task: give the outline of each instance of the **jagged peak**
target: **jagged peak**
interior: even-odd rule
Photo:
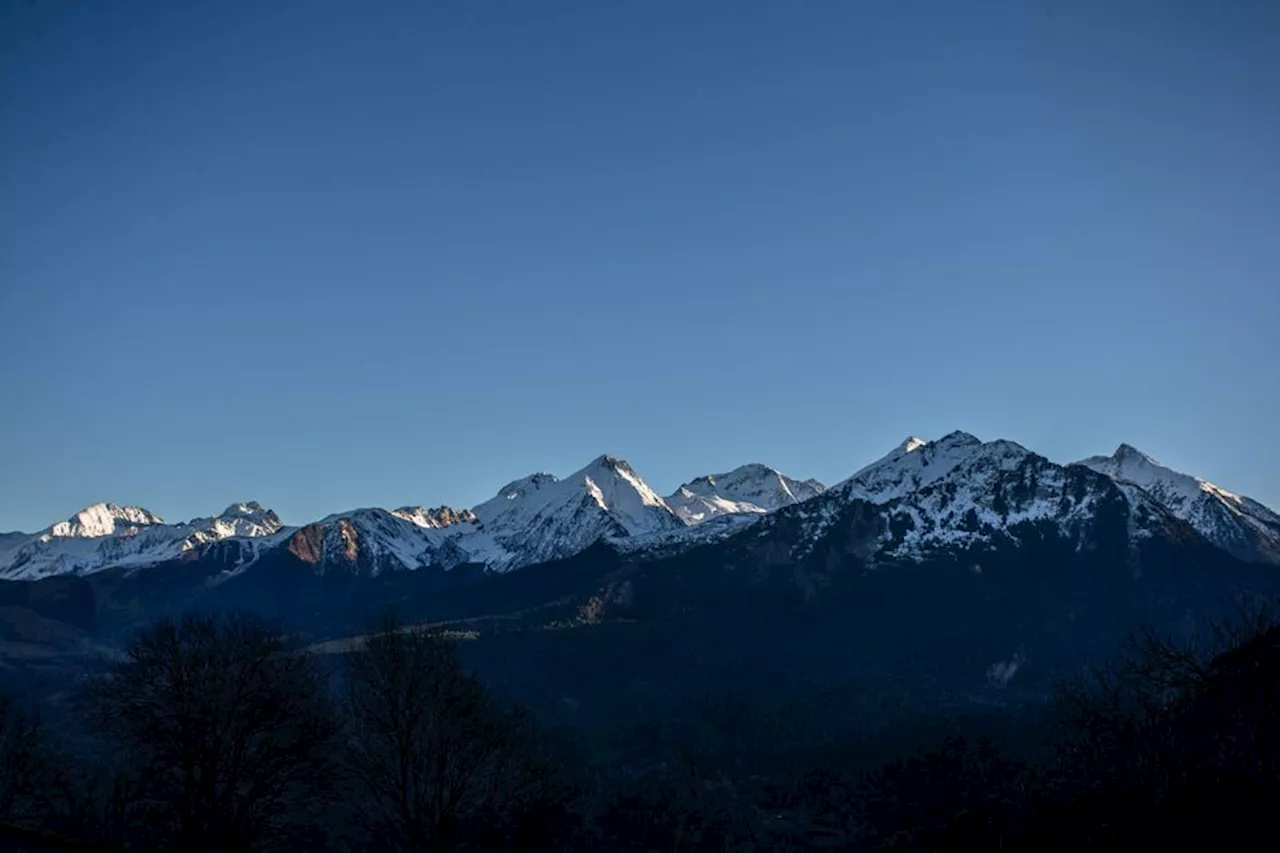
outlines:
[[[265,535],[277,532],[284,526],[276,512],[264,507],[257,501],[246,501],[231,504],[218,516],[208,520],[202,519],[193,520],[190,524],[200,526],[211,522],[220,535],[254,536]]]
[[[762,463],[747,463],[728,472],[706,475],[684,483],[665,501],[674,513],[688,524],[696,525],[724,515],[761,514],[812,498],[826,490],[825,486],[816,480],[800,481],[787,476],[777,469]]]
[[[973,438],[965,433],[953,432],[939,439],[929,441],[914,435],[909,436],[880,458],[856,471],[848,480],[855,480],[886,465],[906,458],[923,450],[942,446],[962,437]]]
[[[560,481],[559,478],[552,474],[545,472],[537,472],[535,473],[508,483],[498,491],[496,497],[513,499],[538,490]]]
[[[911,453],[929,444],[929,442],[914,435],[907,437],[904,441],[899,444],[896,450],[901,453]]]
[[[425,528],[439,529],[462,523],[473,523],[477,520],[475,514],[469,509],[456,510],[450,506],[443,506],[436,507],[417,507],[407,506],[392,510],[391,514]]]
[[[983,452],[993,453],[998,452],[1017,455],[1027,455],[1033,452],[1017,442],[1006,439],[996,439],[989,442],[979,442]]]
[[[573,488],[584,485],[588,495],[602,507],[612,512],[617,509],[616,502],[621,494],[633,494],[637,496],[641,505],[667,510],[665,502],[627,461],[609,454],[603,454],[563,481],[573,484]]]
[[[123,506],[106,502],[98,502],[80,510],[65,521],[59,522],[51,526],[47,535],[54,537],[66,537],[93,538],[110,535],[115,532],[118,523],[123,523],[131,527],[164,524],[163,519],[143,508],[135,506]]]
[[[157,520],[150,523],[163,523],[158,516],[143,507],[130,505],[121,505],[110,502],[98,502],[83,508],[73,515],[72,520],[87,515],[105,513],[118,518],[143,517]]]
[[[1135,486],[1177,517],[1189,523],[1213,542],[1246,559],[1263,559],[1274,563],[1280,552],[1280,515],[1253,499],[1230,491],[1200,477],[1171,469],[1129,443],[1121,443],[1112,455],[1088,457],[1076,463],[1105,475],[1120,483]]]
[[[932,442],[927,442],[927,444],[939,445],[953,447],[957,447],[979,445],[983,443],[979,438],[969,433],[959,430],[951,432]]]
[[[611,454],[606,453],[594,458],[583,470],[584,472],[599,471],[606,471],[619,474],[625,473],[634,475],[634,469],[626,460]]]
[[[1126,443],[1120,443],[1111,457],[1118,461],[1142,462],[1159,467],[1165,467],[1159,461],[1130,444]]]
[[[252,517],[263,514],[271,514],[271,510],[264,508],[262,504],[256,501],[249,501],[232,503],[219,514],[219,517]]]
[[[882,457],[858,470],[849,480],[856,479],[886,465],[925,451],[935,454],[939,452],[954,452],[983,446],[982,441],[968,432],[956,430],[930,441],[915,435],[910,435]]]
[[[396,516],[393,512],[381,507],[365,506],[332,513],[310,524],[315,525],[324,525],[333,524],[345,520],[350,521],[354,520],[359,521],[384,522],[389,518]]]
[[[954,431],[932,441],[926,441],[914,436],[909,437],[883,457],[859,470],[841,484],[842,490],[849,496],[876,502],[893,499],[949,475],[952,471],[987,451],[1006,456],[1011,448],[1026,452],[1012,442],[996,441],[985,444],[974,435],[962,431]]]
[[[1166,466],[1155,458],[1128,443],[1120,443],[1111,456],[1101,455],[1088,457],[1075,463],[1098,470],[1110,476],[1122,479],[1138,481],[1140,485],[1145,484],[1153,478],[1161,480],[1175,480],[1188,487],[1193,483],[1211,485],[1199,477],[1174,470]]]
[[[700,476],[684,483],[680,486],[681,490],[690,489],[700,486],[715,486],[721,481],[729,481],[748,478],[765,479],[771,477],[782,478],[786,476],[776,469],[762,463],[747,463],[728,471]],[[804,481],[808,484],[815,481]]]
[[[665,506],[662,500],[626,460],[609,454],[604,454],[591,461],[587,466],[571,475],[567,480],[576,484],[586,484],[589,493],[595,495],[595,489],[604,488],[611,483],[625,484],[624,488],[629,488],[639,495],[644,505]],[[597,500],[607,507],[610,501],[596,494]]]
[[[1089,457],[1076,463],[1093,469],[1119,480],[1131,482],[1150,491],[1154,491],[1166,502],[1171,500],[1175,503],[1198,497],[1204,493],[1236,505],[1246,499],[1198,476],[1171,469],[1149,455],[1127,443],[1121,443],[1112,456],[1099,456]]]
[[[736,467],[722,476],[748,474],[771,475],[782,474],[779,470],[771,466],[762,463],[752,462]]]

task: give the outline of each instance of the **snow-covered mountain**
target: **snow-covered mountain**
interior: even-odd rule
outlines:
[[[475,514],[468,510],[455,510],[447,505],[433,508],[421,507],[402,507],[391,511],[392,515],[411,522],[422,528],[441,529],[456,525],[476,522]]]
[[[1022,543],[1025,536],[1037,541],[1049,533],[1074,542],[1079,550],[1096,545],[1094,524],[1102,515],[1102,506],[1119,498],[1114,489],[1106,480],[1050,461],[1011,441],[983,442],[953,434],[939,441],[934,458],[917,472],[923,481],[917,489],[898,498],[890,514],[884,555],[896,558],[919,558],[939,551]],[[919,449],[928,454],[929,444]]]
[[[491,499],[469,510],[440,507],[366,508],[335,514],[297,528],[284,528],[276,514],[254,502],[233,504],[217,515],[172,525],[142,508],[95,504],[37,534],[0,535],[0,579],[27,580],[65,573],[86,574],[109,568],[148,566],[178,558],[194,561],[216,546],[219,571],[241,572],[276,550],[315,566],[315,572],[342,571],[368,573],[477,564],[498,572],[576,555],[602,541],[637,559],[655,558],[741,536],[765,536],[772,525],[796,523],[792,553],[807,555],[847,521],[850,507],[871,506],[873,536],[855,548],[866,560],[917,560],[970,548],[1014,545],[1048,536],[1064,538],[1087,550],[1103,535],[1113,535],[1116,517],[1133,543],[1160,534],[1197,536],[1243,560],[1280,564],[1280,516],[1255,501],[1165,467],[1125,444],[1109,457],[1092,457],[1074,465],[1056,464],[1013,442],[982,440],[961,431],[931,441],[912,437],[829,490],[815,480],[799,481],[758,463],[688,481],[665,500],[625,461],[606,454],[564,479],[542,472],[508,483]],[[765,530],[748,534],[764,520]]]
[[[680,532],[686,526],[626,461],[604,455],[562,480],[549,473],[537,473],[506,484],[495,497],[470,510],[406,507],[391,511],[371,508],[336,514],[294,531],[283,545],[296,557],[323,570],[346,568],[375,574],[381,571],[433,567],[448,569],[464,563],[480,564],[493,571],[506,571],[534,563],[572,556],[601,541],[642,540],[654,534]]]
[[[931,484],[944,477],[966,460],[982,450],[983,442],[966,432],[955,431],[934,441],[926,441],[914,436],[909,437],[882,458],[866,466],[834,488],[848,499],[856,498],[878,503],[901,497]]]
[[[459,520],[453,525],[441,523],[444,517],[461,515],[436,511],[389,511],[377,508],[364,508],[332,515],[287,533],[279,545],[301,561],[317,566],[317,572],[346,571],[370,574],[436,565],[446,568],[469,560],[469,556],[450,547],[450,542],[475,530],[474,520]]]
[[[59,574],[86,574],[114,567],[150,565],[191,553],[208,544],[225,539],[267,537],[278,532],[282,525],[275,513],[255,502],[234,503],[218,515],[176,524],[167,524],[158,516],[142,508],[103,503],[92,505],[34,535],[10,544],[0,563],[0,579],[29,580]]]
[[[160,517],[140,507],[120,506],[109,503],[97,503],[81,510],[66,521],[55,523],[43,534],[49,538],[94,538],[116,534],[118,530],[125,535],[136,533],[138,527],[165,523]]]
[[[562,481],[547,473],[535,474],[507,485],[495,497],[473,509],[476,519],[495,545],[509,556],[499,559],[498,567],[509,568],[571,556],[602,540],[638,537],[682,528],[686,525],[626,461],[604,454]]]
[[[754,463],[739,467],[726,473],[703,476],[684,484],[664,500],[673,512],[687,524],[696,525],[724,515],[761,514],[810,499],[825,491],[826,487],[816,480],[798,481],[762,464]]]
[[[796,554],[812,553],[839,524],[848,522],[847,512],[857,501],[873,505],[875,536],[858,543],[857,549],[867,561],[918,560],[980,548],[1015,547],[1050,536],[1072,542],[1079,551],[1095,547],[1103,537],[1117,534],[1109,524],[1116,517],[1125,521],[1121,532],[1135,542],[1162,532],[1174,534],[1180,520],[1156,498],[1141,489],[1085,466],[1056,464],[1013,442],[1002,440],[984,442],[965,432],[954,432],[932,442],[910,437],[883,457],[815,499],[785,512],[801,524],[795,547]]]
[[[472,510],[437,507],[366,508],[335,514],[295,529],[283,529],[278,516],[256,503],[234,504],[219,515],[172,526],[142,508],[97,504],[35,535],[13,534],[0,543],[0,578],[29,580],[61,573],[86,574],[113,567],[150,565],[188,554],[204,545],[221,542],[220,561],[242,571],[268,550],[281,547],[319,570],[356,570],[374,574],[386,570],[438,567],[447,569],[468,562],[500,571],[574,555],[602,540],[618,540],[684,530],[685,524],[625,460],[605,455],[563,480],[541,472],[505,485],[497,496]]]
[[[317,565],[320,572],[333,568],[372,572],[429,567],[449,569],[464,563],[479,564],[493,571],[507,571],[534,563],[575,556],[598,542],[607,542],[618,551],[657,555],[721,539],[761,514],[821,493],[821,483],[796,481],[762,465],[748,465],[724,475],[699,478],[676,493],[688,497],[673,508],[625,461],[605,454],[565,479],[541,471],[508,483],[494,497],[471,510],[407,507],[394,510],[363,509],[334,515],[292,533],[285,546],[298,558]],[[705,501],[718,522],[695,531],[690,527],[707,519],[684,514],[697,501]]]
[[[1111,456],[1091,456],[1077,463],[1107,476],[1120,483],[1135,487],[1178,518],[1189,523],[1195,530],[1217,546],[1246,561],[1280,563],[1280,516],[1255,500],[1231,492],[1201,478],[1174,471],[1128,444],[1121,444]]]

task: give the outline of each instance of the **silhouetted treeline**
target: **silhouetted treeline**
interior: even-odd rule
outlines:
[[[49,731],[35,711],[13,698],[0,699],[0,850],[360,851],[522,850],[1125,849],[1196,843],[1219,848],[1264,832],[1280,778],[1280,629],[1260,611],[1217,629],[1208,644],[1180,643],[1148,633],[1136,640],[1123,660],[1062,687],[1052,706],[1052,725],[1038,725],[1040,752],[1013,748],[1013,723],[985,738],[973,724],[950,729],[905,748],[879,745],[899,754],[872,767],[866,745],[816,731],[818,717],[799,708],[768,712],[731,696],[692,700],[684,717],[633,731],[603,752],[587,755],[537,726],[525,711],[498,703],[460,664],[447,638],[386,619],[336,656],[309,655],[276,628],[248,615],[159,620],[78,693],[79,732]],[[781,746],[791,742],[818,745],[805,751]]]
[[[1268,831],[1270,805],[1280,793],[1280,629],[1268,608],[1248,611],[1232,622],[1215,624],[1209,642],[1180,642],[1148,632],[1133,642],[1123,660],[1060,686],[1053,708],[1057,721],[1048,735],[1052,753],[1043,761],[1024,763],[1003,757],[986,741],[954,740],[893,764],[866,779],[869,795],[864,801],[869,837],[885,847],[916,850],[1251,849]]]
[[[178,621],[161,619],[129,645],[122,660],[91,680],[79,695],[80,715],[92,740],[77,756],[56,753],[38,718],[8,698],[0,706],[4,740],[0,744],[0,819],[10,840],[38,850],[88,842],[116,849],[218,851],[339,849],[381,851],[536,848],[561,824],[572,794],[545,753],[545,743],[526,714],[494,704],[477,681],[460,668],[447,641],[423,631],[404,629],[389,617],[343,659],[337,677],[255,616],[190,616]]]

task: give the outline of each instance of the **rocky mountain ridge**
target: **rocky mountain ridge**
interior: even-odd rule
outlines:
[[[797,480],[760,463],[693,479],[668,496],[661,496],[624,460],[604,454],[564,479],[541,472],[508,483],[491,499],[469,510],[438,507],[365,508],[336,514],[296,528],[285,528],[276,514],[255,502],[235,503],[217,515],[172,525],[142,508],[98,503],[36,534],[6,534],[0,541],[0,579],[31,580],[62,574],[88,574],[114,568],[136,569],[176,559],[197,561],[216,542],[222,571],[236,573],[252,568],[264,554],[282,549],[321,573],[335,571],[360,574],[473,565],[500,572],[573,556],[601,542],[625,553],[662,555],[739,535],[757,523],[798,522],[800,532],[793,545],[797,556],[811,552],[852,503],[877,506],[879,532],[867,546],[867,560],[908,561],[979,546],[1013,544],[1050,534],[1072,538],[1087,549],[1102,505],[1124,504],[1125,534],[1135,542],[1163,530],[1189,531],[1246,562],[1280,564],[1280,516],[1255,501],[1165,467],[1125,443],[1111,456],[1094,456],[1075,464],[1056,464],[1011,441],[983,441],[962,431],[929,442],[913,436],[829,490],[816,480]]]

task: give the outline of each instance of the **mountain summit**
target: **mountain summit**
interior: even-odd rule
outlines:
[[[789,477],[774,469],[758,463],[744,465],[726,473],[703,476],[684,484],[665,500],[673,512],[688,524],[695,525],[720,516],[739,514],[763,514],[810,499],[825,491],[826,487],[816,480],[799,481]]]
[[[878,503],[902,496],[943,477],[968,457],[982,448],[984,443],[969,433],[956,431],[934,441],[926,441],[913,436],[908,438],[882,458],[866,466],[836,487],[848,497],[854,497]]]
[[[1178,518],[1187,522],[1207,539],[1238,558],[1251,562],[1280,562],[1280,516],[1251,498],[1235,494],[1204,479],[1172,470],[1131,445],[1122,443],[1111,456],[1091,456],[1077,463],[1103,474],[1121,483],[1136,487]]]
[[[604,539],[641,536],[684,527],[683,523],[626,461],[610,455],[602,455],[580,470],[562,480],[545,474],[535,474],[510,483],[494,498],[473,508],[481,528],[507,555],[499,561],[504,569],[571,556]]]
[[[133,530],[140,526],[159,525],[165,523],[160,517],[140,507],[115,505],[111,503],[99,502],[81,510],[65,521],[55,523],[44,534],[51,538],[95,538]]]

